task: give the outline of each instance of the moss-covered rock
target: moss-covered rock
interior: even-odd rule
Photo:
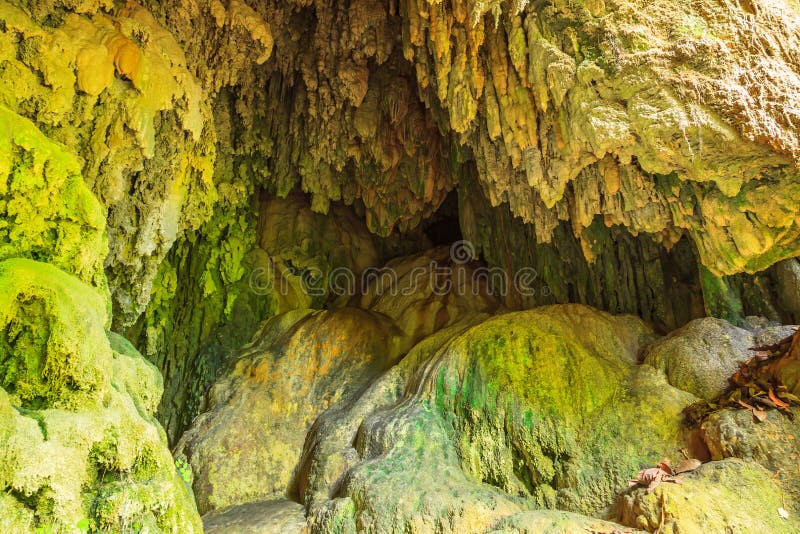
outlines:
[[[46,187],[39,186],[40,203],[22,218],[62,210],[58,223],[64,234],[58,239],[71,244],[73,256],[82,251],[85,269],[100,244],[87,233],[93,228],[103,230],[100,221],[108,228],[109,250],[103,245],[100,262],[108,255],[108,278],[119,324],[130,324],[147,304],[157,267],[177,238],[209,218],[218,194],[212,179],[216,137],[209,106],[199,82],[188,70],[184,54],[174,37],[135,1],[113,8],[107,1],[70,3],[48,0],[34,3],[14,0],[0,3],[0,65],[0,105],[32,121],[48,137],[76,156],[64,171],[65,162],[54,161],[53,169],[42,169],[41,153],[34,174]],[[49,205],[40,198],[61,199],[73,205],[86,193],[74,185],[57,194],[59,181],[80,174],[97,199],[65,211],[57,201]],[[30,143],[43,144],[22,128],[15,136],[25,136],[24,150],[32,150]],[[75,223],[87,221],[80,240],[84,247],[75,244]],[[92,277],[101,274],[102,263],[92,263]],[[3,141],[14,139],[4,128]],[[54,246],[44,245],[55,254],[62,253]],[[34,240],[30,246],[42,246]]]
[[[796,518],[783,519],[778,511],[785,506],[781,489],[772,479],[771,473],[759,465],[735,459],[729,459],[705,464],[695,471],[685,474],[682,484],[663,483],[649,495],[644,488],[637,488],[622,496],[619,503],[622,523],[652,532],[657,530],[668,533],[691,532],[732,532],[739,533],[762,532],[786,533],[797,532],[799,527]]]
[[[53,264],[103,291],[108,291],[103,266],[107,250],[105,214],[100,204],[83,181],[79,159],[69,149],[47,137],[32,122],[0,105],[0,200],[0,259],[15,257],[26,257]]]
[[[627,487],[627,480],[641,468],[667,457],[677,458],[684,441],[680,410],[696,398],[669,386],[664,375],[650,366],[636,364],[639,348],[653,336],[644,324],[630,317],[614,317],[583,306],[553,306],[526,312],[500,314],[494,317],[473,315],[420,341],[405,358],[366,390],[357,401],[327,410],[311,428],[301,466],[299,491],[308,506],[312,525],[322,529],[390,531],[394,529],[487,531],[505,524],[500,519],[534,508],[561,508],[592,514],[609,514],[618,492]],[[532,525],[557,523],[533,514]],[[523,528],[525,521],[507,523],[507,528]]]
[[[638,351],[651,334],[644,324],[629,317],[615,317],[581,306],[558,306],[497,316],[467,331],[443,348],[435,359],[435,373],[423,388],[455,430],[454,441],[466,473],[515,495],[525,496],[541,507],[554,507],[591,514],[600,513],[612,503],[614,495],[640,466],[660,460],[662,456],[676,457],[683,442],[679,410],[694,398],[669,386],[660,374],[648,366],[636,366]]]
[[[51,265],[24,259],[11,259],[0,263],[0,354],[0,385],[8,393],[16,397],[24,409],[48,408],[73,409],[85,402],[95,402],[111,388],[109,370],[112,366],[112,355],[104,328],[109,321],[104,300],[100,293]]]
[[[201,532],[201,524],[190,492],[178,475],[162,429],[152,415],[161,393],[161,381],[157,370],[114,334],[110,343],[105,331],[108,320],[106,302],[97,290],[51,265],[24,259],[13,259],[0,263],[0,297],[2,349],[0,403],[0,484],[4,501],[0,511],[0,523],[14,531],[28,531],[34,527],[54,527],[57,531],[73,528],[81,522],[98,531],[135,530]]]
[[[729,409],[711,414],[701,425],[702,437],[709,450],[712,460],[718,460],[733,457],[755,462],[772,472],[774,480],[779,481],[787,496],[784,506],[796,516],[800,513],[800,445],[800,421],[791,419],[786,415],[774,410],[767,411],[766,419],[762,422],[756,420],[750,410],[733,410]],[[799,412],[794,408],[795,418]]]
[[[584,516],[575,513],[551,510],[537,510],[517,514],[504,518],[491,530],[491,534],[572,534],[580,532],[633,532],[618,524]]]
[[[333,404],[350,400],[394,362],[398,355],[401,333],[387,318],[368,314],[362,310],[345,308],[337,311],[298,310],[269,319],[250,343],[231,359],[229,370],[220,377],[209,393],[207,413],[202,414],[182,437],[175,449],[191,463],[195,477],[193,486],[202,513],[232,505],[285,496],[301,452],[307,429],[320,413]]]

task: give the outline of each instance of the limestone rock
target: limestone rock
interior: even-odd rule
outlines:
[[[695,320],[654,343],[646,349],[644,361],[658,369],[663,370],[672,385],[703,399],[710,400],[724,391],[728,384],[728,378],[734,374],[741,363],[753,356],[753,352],[748,350],[756,345],[752,332],[734,326],[722,319],[704,318]]]
[[[152,415],[161,393],[161,380],[158,371],[130,347],[117,351],[124,344],[117,338],[111,346],[106,336],[107,310],[103,296],[80,280],[48,264],[14,258],[0,263],[0,292],[3,311],[0,368],[0,482],[3,497],[0,524],[12,531],[32,531],[36,528],[71,529],[84,520],[92,530],[120,530],[132,528],[166,531],[201,532],[201,523],[190,492],[177,472],[162,429]]]
[[[794,514],[800,513],[800,473],[798,466],[800,462],[800,422],[791,420],[786,416],[774,410],[768,410],[766,420],[762,422],[755,421],[749,410],[724,410],[710,415],[701,427],[703,438],[714,460],[733,457],[756,462],[775,474],[774,478],[782,483],[782,487],[790,498],[786,500],[786,509],[794,509]]]
[[[776,264],[775,269],[778,294],[785,309],[791,314],[790,318],[795,322],[800,322],[800,262],[795,258],[791,258]]]
[[[188,71],[185,56],[170,33],[157,23],[149,11],[131,1],[110,15],[95,3],[76,3],[71,9],[49,0],[32,7],[29,2],[5,1],[0,6],[0,57],[5,67],[0,80],[0,104],[34,123],[53,142],[65,145],[60,149],[78,156],[74,175],[81,175],[101,206],[97,208],[108,232],[108,276],[118,324],[130,324],[146,306],[157,267],[175,241],[188,230],[196,229],[211,216],[211,209],[218,196],[212,176],[215,153],[215,135],[209,106],[198,82]],[[97,245],[86,236],[87,253]],[[57,180],[55,168],[49,182]],[[94,221],[89,227],[102,228]]]
[[[367,386],[425,336],[499,307],[478,278],[467,292],[455,286],[457,280],[472,281],[473,268],[451,262],[448,249],[440,249],[392,262],[375,276],[353,278],[359,284],[350,288],[361,292],[361,283],[365,284],[363,294],[353,297],[351,305],[328,311],[293,311],[269,320],[249,345],[243,348],[211,390],[207,412],[199,417],[177,446],[189,460],[196,474],[194,489],[202,512],[240,503],[281,496],[308,482],[293,479],[308,428],[328,408],[355,402]],[[327,242],[321,250],[277,246],[270,239],[261,243],[275,252],[277,259],[307,258],[310,263],[292,262],[298,267],[333,264],[352,265],[352,276],[368,257],[335,258],[353,249],[338,245],[338,239]],[[283,203],[284,208],[272,207],[273,215],[264,219],[265,224],[283,225],[274,214],[302,214],[289,203]],[[346,232],[340,238],[345,243],[358,243],[358,233],[332,225],[316,227],[317,231]],[[293,225],[301,247],[312,245],[311,226]],[[446,284],[438,286],[430,276],[447,270]],[[234,485],[230,480],[241,477],[244,472],[249,476]],[[322,217],[308,213],[312,220]]]
[[[500,520],[490,532],[494,534],[571,534],[579,532],[611,532],[615,531],[628,532],[623,526],[612,522],[591,518],[574,513],[552,510],[537,510],[512,515]]]
[[[302,310],[273,318],[266,323],[251,343],[232,359],[230,369],[213,387],[209,395],[208,412],[201,415],[177,445],[177,452],[186,456],[194,471],[194,489],[200,511],[205,512],[236,504],[281,497],[286,494],[301,452],[307,429],[320,413],[333,404],[350,400],[395,361],[401,333],[388,319],[371,315],[361,310],[345,308],[334,312]]]
[[[637,351],[650,334],[644,325],[629,317],[614,317],[582,306],[556,306],[498,316],[477,325],[445,346],[435,357],[430,378],[420,385],[420,393],[441,410],[442,416],[455,427],[453,441],[465,471],[473,477],[496,486],[513,495],[525,495],[540,506],[593,514],[601,513],[637,466],[657,461],[663,456],[676,458],[683,442],[679,410],[694,398],[669,386],[658,372],[646,365],[636,366]]]
[[[662,532],[765,532],[786,533],[797,532],[798,524],[796,518],[783,519],[777,511],[784,506],[781,489],[772,481],[770,472],[756,464],[734,459],[706,463],[695,471],[685,474],[683,484],[662,483],[652,494],[647,494],[644,488],[637,488],[620,498],[621,523],[653,532],[660,528]]]
[[[102,207],[83,180],[78,158],[59,144],[48,138],[30,121],[4,107],[0,106],[0,204],[0,259],[12,257],[28,257],[51,263],[103,291],[107,291],[107,284],[103,271],[103,264],[107,251],[106,222]]]
[[[633,472],[666,456],[677,458],[679,448],[685,445],[680,410],[696,398],[669,386],[661,373],[647,365],[635,364],[639,348],[653,336],[643,324],[628,317],[615,317],[580,306],[553,306],[527,312],[509,313],[491,317],[475,315],[420,341],[400,363],[372,384],[357,401],[327,410],[310,429],[299,474],[299,492],[309,508],[311,524],[320,529],[432,529],[481,531],[496,528],[502,518],[536,507],[559,507],[591,514],[606,512]]]
[[[305,517],[305,511],[302,505],[286,500],[276,500],[240,505],[207,514],[203,518],[204,533],[209,534],[226,534],[230,532],[235,532],[239,534],[308,534],[309,530]]]

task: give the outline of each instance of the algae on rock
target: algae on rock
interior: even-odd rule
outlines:
[[[105,329],[109,321],[104,297],[92,287],[51,265],[24,259],[11,259],[0,263],[0,292],[3,313],[0,406],[0,482],[4,501],[0,513],[0,524],[17,531],[30,531],[37,527],[72,528],[81,520],[88,519],[90,528],[101,530],[149,529],[155,531],[201,532],[202,527],[190,491],[178,475],[163,431],[152,415],[161,393],[161,378],[157,369],[114,335],[110,344]]]
[[[115,324],[129,325],[150,300],[150,287],[159,263],[179,236],[208,219],[217,196],[211,173],[215,155],[215,135],[205,94],[188,70],[183,52],[170,33],[158,24],[149,12],[132,1],[108,14],[109,6],[85,2],[70,8],[59,2],[0,2],[0,60],[3,69],[0,78],[0,104],[34,122],[50,139],[63,144],[68,151],[80,156],[78,170],[107,213],[101,217],[107,220],[109,247],[107,262],[109,283],[115,307]],[[92,241],[86,238],[86,246],[92,248]]]
[[[15,257],[26,257],[53,264],[106,293],[107,286],[103,265],[107,251],[106,222],[102,207],[83,181],[78,158],[64,147],[46,136],[31,122],[0,105],[0,217],[0,259]]]

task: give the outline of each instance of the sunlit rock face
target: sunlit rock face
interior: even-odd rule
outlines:
[[[0,483],[3,489],[0,501],[0,524],[5,532],[34,532],[36,528],[107,531],[144,530],[159,532],[202,532],[202,526],[190,489],[177,473],[163,430],[153,416],[162,391],[162,379],[157,368],[143,358],[124,338],[104,332],[108,321],[103,295],[77,278],[45,263],[16,258],[0,262],[0,418]]]

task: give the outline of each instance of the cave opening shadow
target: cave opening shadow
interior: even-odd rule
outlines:
[[[435,213],[422,222],[422,230],[433,246],[448,245],[463,239],[459,219],[459,208],[457,191],[453,190],[447,196]]]

